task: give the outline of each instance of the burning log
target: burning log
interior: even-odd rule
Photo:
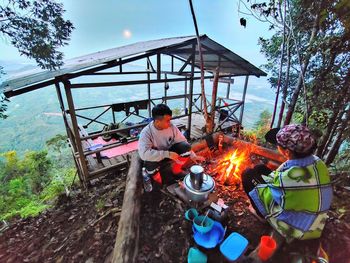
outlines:
[[[254,156],[260,156],[269,161],[265,164],[272,169],[276,169],[279,165],[281,163],[285,161],[284,157],[275,151],[252,143],[243,141],[220,133],[214,133],[210,139],[204,140],[197,143],[192,146],[192,149],[200,154],[208,157],[211,161],[211,165],[209,165],[208,173],[215,176],[216,181],[221,184],[231,185],[240,183],[241,179],[241,175],[244,170],[254,165]],[[219,153],[223,153],[222,146],[224,144],[226,145],[229,151],[216,159],[213,155],[209,148],[214,145],[218,147]],[[212,143],[213,145],[207,145]]]
[[[141,203],[142,184],[141,175],[142,162],[138,154],[134,153],[132,157],[131,164],[128,172],[121,214],[118,226],[117,236],[113,253],[112,262],[135,262],[138,251],[139,231],[139,227]]]

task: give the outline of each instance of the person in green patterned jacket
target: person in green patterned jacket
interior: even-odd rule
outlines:
[[[279,130],[275,129],[271,130],[265,137],[269,142],[277,144],[278,151],[288,159],[278,169],[273,172],[263,165],[259,165],[251,169],[246,170],[242,175],[242,183],[245,191],[250,199],[252,206],[255,210],[257,215],[263,218],[269,222],[271,226],[289,242],[295,239],[312,239],[319,238],[325,225],[327,217],[327,213],[330,207],[333,193],[328,170],[324,162],[316,156],[311,155],[316,147],[316,141],[308,128],[302,125],[290,124]]]

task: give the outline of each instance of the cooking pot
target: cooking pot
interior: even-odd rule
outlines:
[[[204,174],[203,177],[204,178],[200,189],[198,190],[194,188],[191,182],[191,174],[189,174],[185,176],[184,181],[185,191],[188,198],[189,199],[195,202],[205,202],[208,198],[209,194],[214,190],[215,186],[215,182],[211,176]]]

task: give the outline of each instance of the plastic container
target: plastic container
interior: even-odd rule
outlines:
[[[193,221],[198,215],[198,211],[194,208],[192,208],[190,209],[185,212],[185,218],[190,221],[193,222]]]
[[[208,232],[203,234],[197,231],[194,227],[192,228],[194,233],[193,237],[194,237],[195,242],[200,246],[209,249],[215,248],[217,245],[221,243],[224,237],[225,233],[225,231],[220,222],[214,221],[214,224],[212,230]]]
[[[189,249],[188,258],[188,263],[206,263],[207,261],[207,256],[197,248],[192,247]]]
[[[231,262],[233,262],[240,258],[240,257],[245,251],[249,243],[247,239],[238,233],[237,232],[233,232],[228,236],[220,246],[220,250],[223,255]]]
[[[143,183],[145,192],[151,192],[153,189],[152,183],[151,179],[146,170],[144,166],[142,169]]]
[[[270,236],[262,236],[261,239],[258,252],[258,256],[262,261],[266,261],[267,260],[272,256],[276,249],[277,245],[275,240]]]
[[[206,233],[210,231],[213,227],[214,223],[214,220],[213,220],[207,216],[203,215],[198,215],[200,216],[196,216],[193,221],[193,225],[196,230],[201,233]]]

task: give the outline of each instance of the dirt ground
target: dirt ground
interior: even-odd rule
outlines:
[[[55,207],[34,218],[13,221],[8,229],[0,234],[0,262],[94,262],[109,262],[114,245],[125,186],[125,172],[115,176],[109,176],[95,182],[88,192],[75,191],[70,198],[64,196],[60,197]],[[138,262],[187,262],[187,254],[190,247],[196,245],[192,237],[192,230],[191,225],[184,217],[184,213],[189,207],[173,198],[167,194],[159,191],[143,195],[140,222],[140,236]],[[350,191],[343,186],[350,186],[350,178],[344,174],[337,177],[334,189],[335,197],[326,227],[321,241],[323,247],[330,257],[330,262],[339,263],[350,263]],[[257,246],[261,235],[268,234],[271,230],[268,225],[261,223],[247,210],[248,204],[246,196],[239,188],[233,187],[218,186],[216,190],[219,197],[223,199],[229,207],[227,220],[223,223],[227,228],[226,237],[234,231],[244,235],[249,241],[248,253]],[[283,246],[270,262],[289,262],[293,253],[306,255],[313,254],[314,247],[318,247],[318,241],[305,241]],[[201,249],[208,257],[208,262],[226,262],[218,248],[210,250]]]

